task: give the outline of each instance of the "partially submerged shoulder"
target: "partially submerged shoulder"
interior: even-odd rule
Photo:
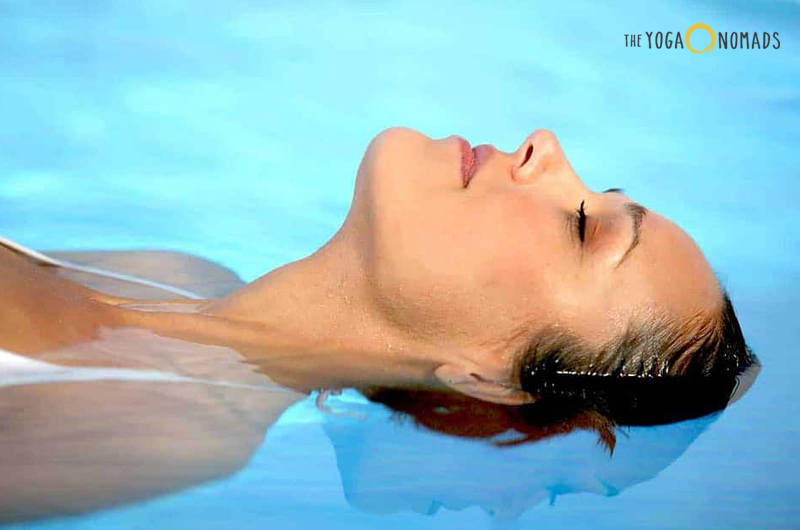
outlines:
[[[189,254],[162,250],[132,251],[67,251],[46,252],[49,256],[69,262],[133,276],[170,285],[192,292],[209,299],[222,297],[245,284],[235,272],[213,261]],[[110,296],[143,300],[158,300],[175,299],[175,294],[149,287],[119,280],[60,268],[58,275]]]

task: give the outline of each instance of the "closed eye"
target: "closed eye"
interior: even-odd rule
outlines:
[[[580,205],[576,212],[576,228],[580,242],[583,244],[585,240],[586,225],[586,221],[587,217],[585,211],[584,204],[585,206],[585,201],[581,201]]]

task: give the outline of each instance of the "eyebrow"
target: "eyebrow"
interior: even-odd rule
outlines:
[[[641,225],[644,218],[647,213],[647,209],[635,202],[630,202],[625,205],[625,209],[629,216],[630,216],[633,227],[633,236],[630,245],[615,267],[618,268],[630,254],[633,249],[639,244],[641,233]]]

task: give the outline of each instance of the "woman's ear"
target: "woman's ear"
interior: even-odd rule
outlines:
[[[452,364],[443,364],[434,371],[436,378],[450,388],[461,393],[480,400],[506,405],[521,405],[534,402],[536,398],[528,393],[507,383],[492,380],[484,377],[476,371],[468,368]]]

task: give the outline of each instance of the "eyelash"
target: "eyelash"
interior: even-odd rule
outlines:
[[[585,201],[581,201],[579,208],[576,211],[576,229],[581,243],[583,243],[585,238],[586,220],[587,218],[584,207]]]

